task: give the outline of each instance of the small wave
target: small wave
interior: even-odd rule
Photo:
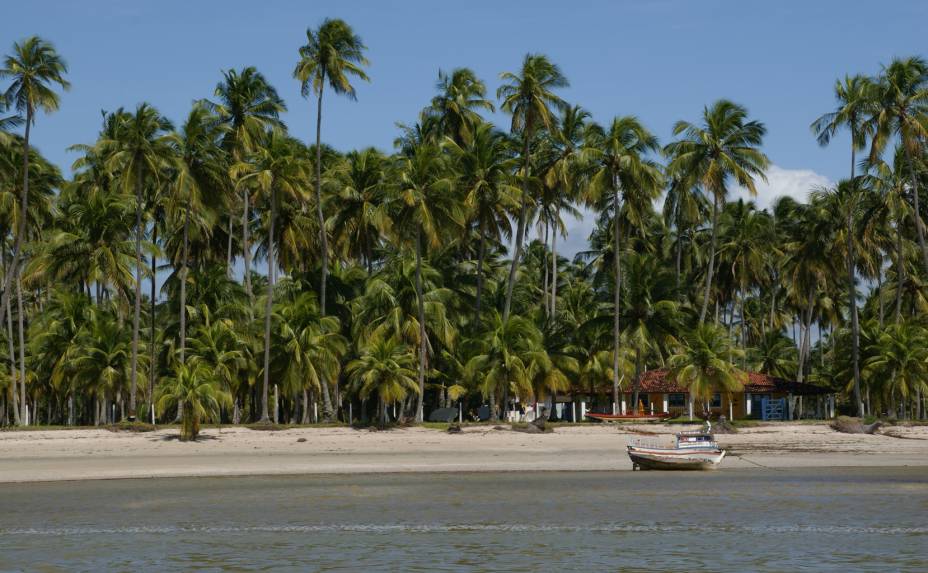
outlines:
[[[765,535],[778,534],[802,534],[807,533],[841,535],[928,535],[928,527],[863,526],[814,525],[751,526],[691,524],[677,525],[645,524],[597,524],[583,525],[509,524],[496,524],[329,524],[307,525],[204,526],[190,525],[98,527],[0,528],[0,536],[87,536],[91,535],[180,534],[199,533],[208,534],[287,533],[374,533],[378,534],[399,533],[421,534],[436,533],[500,532],[515,533],[577,532],[602,533],[732,533]]]

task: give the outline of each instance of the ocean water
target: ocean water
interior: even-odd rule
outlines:
[[[0,485],[0,571],[599,571],[603,570],[822,571],[928,571],[928,472],[923,468],[882,468],[878,469],[726,470],[702,473],[629,472],[584,472],[409,474],[125,480]]]

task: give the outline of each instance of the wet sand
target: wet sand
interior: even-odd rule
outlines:
[[[666,439],[681,427],[661,425],[593,425],[559,426],[550,434],[528,434],[482,426],[467,427],[463,434],[453,435],[429,428],[411,428],[377,432],[347,428],[302,428],[279,431],[256,431],[243,428],[207,429],[196,443],[179,443],[176,428],[147,433],[116,433],[103,429],[0,432],[0,483],[155,477],[432,472],[558,471],[632,470],[624,450],[627,442],[641,432],[644,439]],[[736,434],[718,435],[719,442],[728,452],[723,469],[764,467],[775,468],[890,467],[920,466],[928,468],[928,426],[894,426],[877,435],[853,435],[836,433],[824,424],[800,424],[776,423],[743,429]]]

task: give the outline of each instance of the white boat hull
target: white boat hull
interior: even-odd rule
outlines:
[[[687,448],[673,449],[648,448],[628,446],[628,454],[633,464],[633,469],[676,470],[710,470],[717,469],[726,454],[725,450],[715,449]]]

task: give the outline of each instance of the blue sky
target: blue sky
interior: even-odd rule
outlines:
[[[341,150],[371,145],[390,150],[398,121],[410,122],[433,95],[437,70],[471,66],[495,94],[499,72],[517,69],[525,52],[543,52],[559,65],[572,84],[562,96],[587,108],[601,124],[617,115],[636,114],[667,143],[675,120],[697,118],[704,105],[722,97],[739,102],[768,127],[765,149],[775,166],[758,202],[762,204],[783,193],[802,196],[809,187],[845,176],[849,168],[848,140],[839,136],[828,149],[820,149],[808,130],[811,120],[832,107],[834,79],[847,73],[875,73],[893,57],[921,54],[928,3],[892,0],[861,2],[845,0],[753,2],[713,0],[656,0],[649,2],[486,2],[450,3],[430,1],[380,2],[167,0],[144,2],[105,0],[79,2],[49,1],[8,3],[0,20],[0,48],[5,54],[14,41],[35,33],[53,42],[69,62],[72,90],[63,96],[60,112],[39,119],[32,138],[44,154],[67,169],[75,157],[64,150],[73,143],[93,141],[100,124],[100,112],[147,101],[178,123],[196,98],[210,97],[223,69],[253,65],[266,75],[290,107],[285,119],[295,136],[308,140],[315,115],[290,74],[307,27],[316,27],[324,17],[343,17],[363,38],[369,49],[371,83],[358,86],[358,102],[328,97],[322,139]],[[579,247],[590,221],[574,221],[569,244]],[[506,127],[506,118],[500,114],[493,119]]]

